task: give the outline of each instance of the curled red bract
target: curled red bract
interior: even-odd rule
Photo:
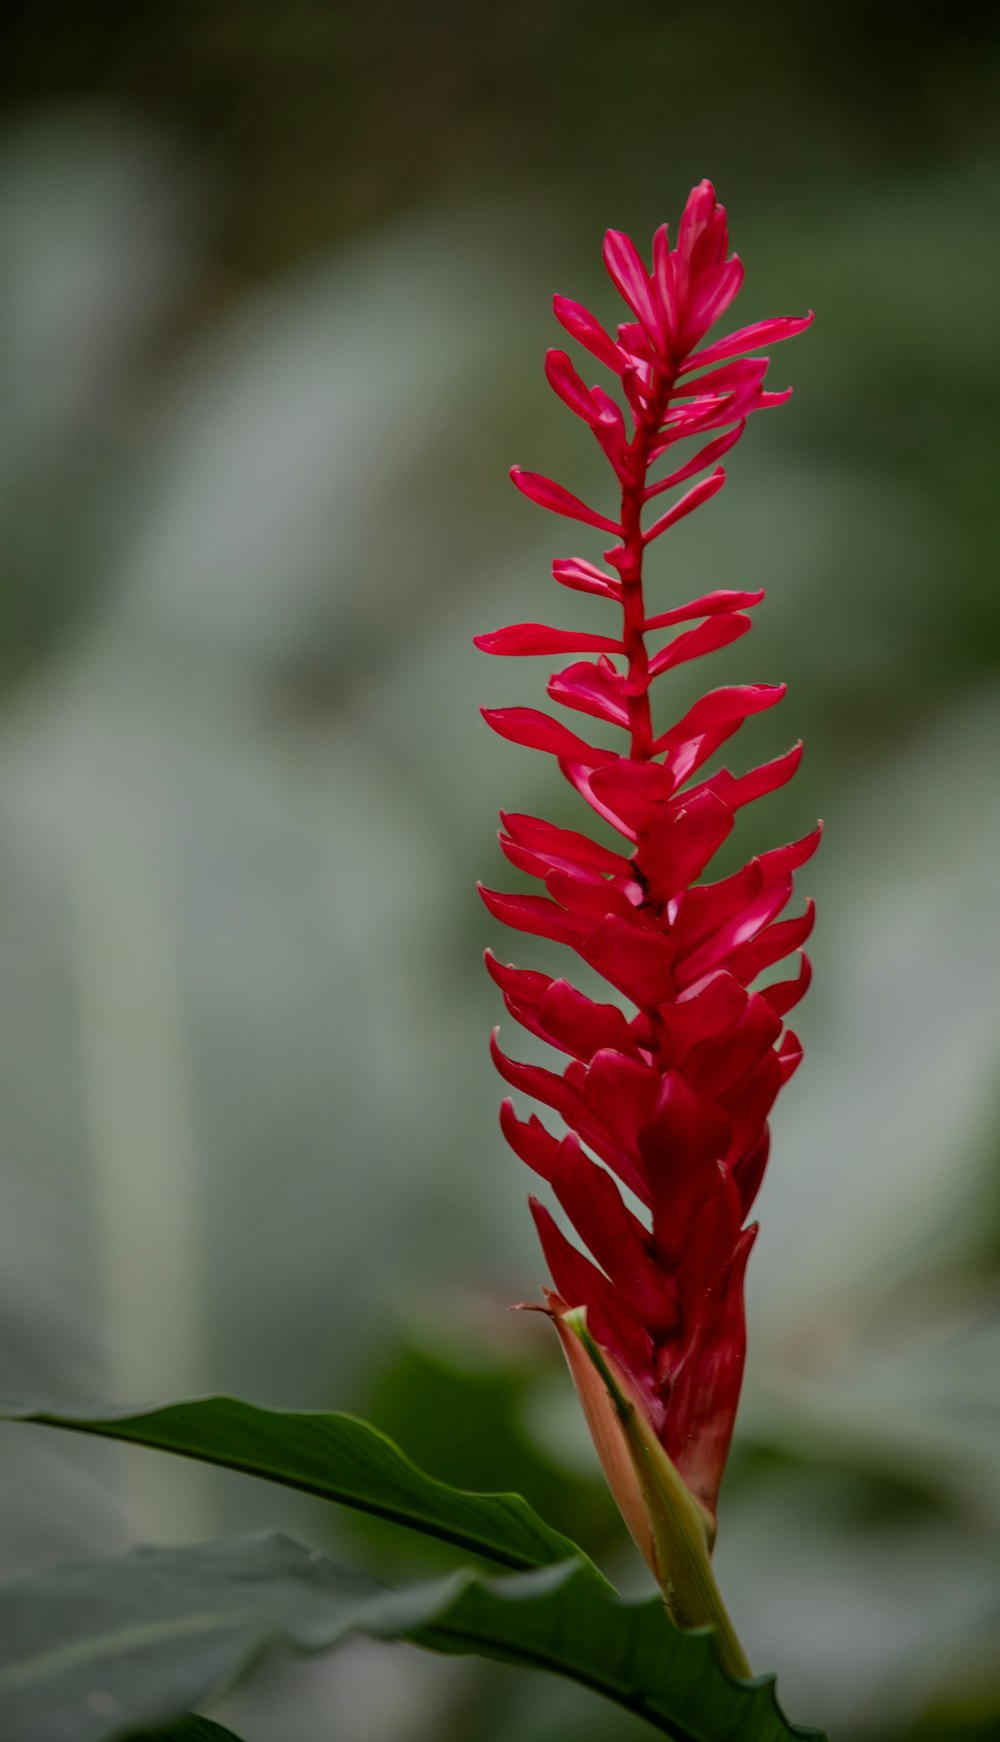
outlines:
[[[708,870],[740,807],[786,783],[799,765],[801,746],[743,775],[703,766],[751,715],[780,702],[784,686],[753,684],[711,689],[674,724],[654,726],[649,696],[652,679],[743,636],[761,592],[719,591],[648,614],[643,567],[651,542],[711,499],[725,480],[718,459],[738,442],[752,413],[787,399],[762,387],[767,360],[745,354],[802,331],[812,317],[764,320],[705,346],[704,337],[739,292],[743,267],[729,254],[725,213],[707,180],[690,194],[673,249],[665,226],[654,237],[651,271],[628,236],[608,232],[604,262],[629,311],[615,338],[581,305],[557,296],[555,312],[566,330],[621,382],[627,409],[586,383],[564,351],[549,352],[546,375],[557,394],[592,429],[614,472],[615,494],[604,513],[542,475],[514,468],[514,482],[534,503],[615,534],[607,571],[579,557],[555,561],[559,583],[601,597],[622,613],[607,637],[522,623],[477,638],[482,649],[497,654],[593,653],[552,675],[547,692],[554,701],[628,734],[623,751],[594,746],[547,715],[527,708],[483,710],[488,723],[511,741],[549,752],[583,800],[625,840],[618,848],[527,816],[504,816],[501,842],[509,861],[544,885],[544,894],[482,893],[492,914],[511,928],[567,944],[630,1005],[592,1000],[563,979],[488,961],[509,1013],[568,1060],[560,1071],[516,1063],[494,1042],[496,1066],[510,1085],[551,1109],[569,1133],[557,1136],[534,1114],[525,1122],[506,1101],[501,1124],[511,1147],[550,1187],[577,1240],[534,1198],[531,1206],[554,1285],[555,1311],[585,1306],[592,1335],[611,1358],[691,1492],[714,1518],[745,1362],[743,1276],[756,1229],[745,1224],[767,1161],[771,1105],[801,1057],[801,1045],[783,1020],[807,989],[811,970],[804,954],[790,977],[769,972],[808,939],[813,911],[787,918],[795,871],[816,850],[820,831],[758,856],[734,874],[712,881]],[[647,638],[687,624],[654,651]]]

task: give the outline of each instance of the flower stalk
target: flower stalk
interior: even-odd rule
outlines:
[[[704,337],[737,295],[744,275],[710,182],[691,192],[673,247],[665,225],[654,236],[650,269],[629,237],[613,231],[605,237],[604,262],[630,313],[613,338],[590,311],[562,296],[553,305],[563,328],[616,378],[621,398],[586,383],[565,351],[548,352],[545,373],[556,394],[591,430],[615,475],[617,519],[539,474],[513,468],[517,489],[546,510],[612,535],[602,566],[580,556],[555,560],[552,576],[562,587],[600,597],[621,611],[619,633],[603,635],[528,622],[476,637],[492,655],[582,655],[551,675],[546,689],[553,702],[628,735],[624,752],[593,743],[535,708],[483,709],[485,720],[505,738],[554,756],[564,777],[599,819],[599,837],[528,816],[502,814],[501,846],[510,863],[542,884],[545,894],[481,891],[489,912],[513,929],[566,944],[611,985],[614,1002],[594,1001],[566,980],[486,958],[510,1015],[570,1061],[559,1072],[513,1060],[492,1042],[500,1075],[557,1115],[565,1135],[503,1103],[501,1125],[514,1152],[550,1185],[580,1245],[535,1198],[530,1203],[555,1288],[545,1294],[612,1490],[678,1621],[712,1620],[728,1667],[749,1673],[714,1584],[708,1557],[745,1360],[743,1276],[757,1226],[746,1223],[768,1159],[770,1108],[803,1054],[784,1019],[808,988],[811,970],[804,952],[792,978],[774,980],[770,972],[809,938],[814,909],[786,918],[795,872],[816,850],[821,830],[756,856],[734,874],[712,881],[705,874],[744,806],[782,787],[796,773],[802,746],[742,774],[703,768],[751,716],[781,702],[783,684],[729,685],[709,691],[665,729],[655,720],[650,693],[655,680],[744,636],[764,592],[720,588],[648,616],[643,575],[649,548],[724,487],[723,457],[741,439],[751,415],[788,399],[763,387],[769,359],[748,354],[802,331],[813,317],[761,321],[706,345]]]

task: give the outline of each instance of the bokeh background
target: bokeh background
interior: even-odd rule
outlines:
[[[542,1322],[504,1310],[542,1282],[521,1169],[500,1142],[485,1039],[499,1003],[479,964],[487,941],[510,952],[473,889],[501,875],[493,837],[497,805],[575,818],[550,765],[491,737],[477,704],[540,700],[545,671],[478,656],[471,634],[523,616],[578,622],[581,602],[552,600],[549,558],[599,545],[515,497],[505,471],[516,460],[600,494],[600,460],[540,376],[556,288],[616,318],[598,247],[609,223],[647,236],[704,173],[716,180],[748,271],[741,318],[817,309],[812,332],[775,353],[771,384],[797,387],[789,407],[751,426],[722,497],[672,535],[653,590],[665,602],[718,584],[769,589],[752,639],[674,684],[678,713],[702,682],[787,678],[784,707],[747,727],[737,766],[806,739],[801,776],[742,826],[744,853],[827,820],[824,852],[803,880],[819,901],[815,985],[801,1019],[808,1061],[781,1101],[750,1282],[751,1349],[739,1440],[723,1498],[719,1575],[755,1665],[777,1668],[788,1713],[855,1742],[930,1742],[1000,1736],[1000,596],[996,559],[1000,142],[992,7],[956,4],[920,25],[911,6],[517,0],[481,10],[450,0],[147,0],[12,0],[0,29],[0,1383],[5,1394],[139,1401],[227,1388],[276,1405],[344,1407],[372,1416],[431,1470],[472,1487],[518,1487],[633,1590],[643,1583],[599,1479],[570,1388]],[[278,1524],[393,1576],[443,1565],[428,1548],[267,1488],[148,1455],[11,1427],[0,1438],[0,1558],[7,1572],[70,1555]],[[517,1672],[361,1644],[326,1662],[270,1665],[221,1711],[253,1742],[625,1742],[648,1731],[575,1689]]]

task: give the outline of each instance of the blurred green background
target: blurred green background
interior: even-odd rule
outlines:
[[[801,776],[742,825],[744,853],[827,820],[823,853],[802,884],[817,896],[816,983],[801,1020],[808,1061],[781,1101],[750,1284],[751,1345],[741,1431],[722,1502],[719,1577],[755,1665],[776,1670],[789,1715],[858,1742],[935,1742],[1000,1736],[1000,589],[997,585],[1000,135],[993,7],[957,4],[921,26],[911,6],[511,0],[495,9],[384,0],[16,1],[0,26],[0,1382],[3,1393],[135,1401],[224,1388],[270,1402],[370,1413],[431,1470],[470,1486],[517,1486],[633,1589],[643,1582],[603,1490],[569,1384],[541,1321],[505,1312],[544,1276],[525,1206],[527,1175],[501,1144],[486,1037],[499,1003],[479,964],[486,942],[540,966],[545,951],[504,939],[477,902],[473,880],[503,881],[493,836],[497,806],[578,818],[548,763],[490,737],[477,704],[540,701],[545,671],[484,660],[471,634],[522,617],[599,621],[547,582],[549,558],[601,546],[515,497],[505,468],[520,461],[601,496],[600,460],[541,379],[555,289],[617,318],[598,252],[609,223],[647,237],[705,173],[715,179],[747,270],[741,319],[817,309],[813,331],[775,353],[771,385],[797,387],[790,406],[750,427],[722,498],[673,534],[651,591],[663,604],[719,584],[769,589],[753,638],[674,684],[677,713],[706,682],[788,679],[783,709],[748,726],[737,767],[806,739]],[[260,1486],[148,1455],[11,1428],[0,1440],[0,1558],[7,1572],[61,1556],[278,1524],[391,1573],[435,1565],[429,1549]],[[360,1644],[327,1663],[270,1666],[222,1710],[250,1742],[623,1742],[649,1732],[582,1693],[529,1675]]]

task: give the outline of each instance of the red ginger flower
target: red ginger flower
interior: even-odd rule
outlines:
[[[629,237],[609,231],[603,248],[607,269],[633,314],[613,339],[588,310],[560,296],[553,305],[562,326],[621,381],[626,410],[600,386],[588,387],[564,351],[549,350],[545,372],[556,393],[592,430],[616,475],[620,504],[611,515],[594,510],[550,479],[514,467],[515,485],[537,504],[612,534],[606,569],[576,558],[554,562],[554,579],[569,588],[598,595],[622,608],[621,629],[606,636],[520,623],[476,639],[491,654],[585,654],[549,679],[552,700],[628,732],[626,754],[593,746],[550,715],[528,708],[482,710],[491,727],[509,740],[551,753],[580,797],[626,840],[620,851],[534,817],[502,814],[501,846],[512,864],[544,882],[546,895],[481,892],[491,914],[518,930],[567,943],[636,1009],[594,1001],[562,979],[486,960],[513,1017],[570,1058],[562,1074],[493,1053],[502,1077],[561,1116],[569,1135],[557,1139],[535,1115],[523,1123],[505,1100],[501,1125],[514,1151],[548,1182],[592,1260],[566,1238],[546,1207],[530,1202],[556,1290],[547,1297],[611,1485],[641,1548],[658,1571],[645,1500],[625,1457],[605,1391],[565,1323],[566,1311],[582,1306],[607,1371],[640,1414],[713,1525],[746,1356],[742,1279],[757,1225],[744,1227],[768,1158],[770,1107],[801,1058],[801,1045],[783,1020],[810,983],[807,956],[793,976],[751,991],[760,976],[807,941],[814,913],[780,919],[792,896],[793,874],[818,846],[819,832],[762,854],[719,882],[700,881],[740,807],[782,786],[796,771],[802,746],[741,776],[726,769],[692,778],[748,717],[780,701],[784,685],[727,686],[710,691],[665,731],[652,724],[649,691],[654,677],[743,636],[763,593],[719,590],[651,616],[644,601],[643,566],[648,546],[721,489],[726,474],[716,463],[743,433],[749,414],[787,399],[762,387],[768,359],[745,355],[803,330],[813,317],[766,320],[695,350],[740,289],[743,272],[709,181],[691,192],[672,249],[665,225],[655,232],[651,273]],[[647,505],[704,473],[657,518],[643,526]],[[691,459],[673,460],[674,445],[707,436]],[[680,631],[653,653],[647,637],[675,626]],[[646,1208],[647,1220],[629,1208],[614,1177]],[[652,479],[653,468],[668,454],[668,475]]]

